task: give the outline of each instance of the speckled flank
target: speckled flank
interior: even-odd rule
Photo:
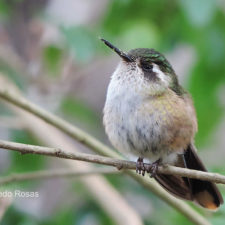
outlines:
[[[150,82],[146,80],[141,70],[135,62],[128,64],[121,62],[112,77],[109,85],[106,102],[104,110],[104,123],[106,131],[111,142],[119,151],[124,152],[124,151],[131,152],[139,157],[140,156],[147,158],[152,161],[162,158],[163,162],[170,162],[175,160],[177,154],[182,152],[193,139],[194,135],[197,130],[197,125],[195,113],[191,101],[188,96],[179,97],[169,88],[170,82],[169,78],[155,66],[155,71],[159,73],[159,82]]]

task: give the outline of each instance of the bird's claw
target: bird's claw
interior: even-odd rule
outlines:
[[[161,161],[161,159],[159,159],[154,162],[150,164],[144,164],[143,159],[144,158],[139,157],[136,163],[136,172],[143,175],[142,176],[146,175],[145,174],[145,172],[149,173],[151,178],[154,178],[157,174],[159,165]]]
[[[136,163],[136,172],[140,174],[142,174],[143,177],[145,174],[146,169],[145,168],[143,161],[143,158],[139,157]]]
[[[147,173],[150,173],[150,177],[153,178],[157,175],[159,165],[161,161],[161,159],[159,159],[157,160],[151,164],[147,165],[145,165],[145,171],[147,171]]]

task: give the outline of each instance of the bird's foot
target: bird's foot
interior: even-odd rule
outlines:
[[[146,172],[145,167],[143,162],[143,158],[139,157],[137,160],[136,165],[136,172],[140,174],[142,174],[143,177],[145,174],[145,170]]]
[[[158,169],[160,162],[161,164],[161,159],[159,159],[157,160],[151,164],[147,165],[145,165],[145,171],[148,173],[150,173],[150,177],[153,178],[156,176]]]

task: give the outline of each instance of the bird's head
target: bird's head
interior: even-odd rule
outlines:
[[[130,80],[140,83],[142,88],[146,89],[150,95],[157,95],[162,93],[170,89],[177,93],[178,95],[182,95],[182,90],[180,86],[176,75],[171,65],[166,58],[162,54],[157,51],[153,49],[145,48],[139,48],[130,50],[128,53],[125,53],[113,45],[109,42],[103,39],[101,39],[106,45],[112,49],[121,57],[121,61],[114,74],[116,76],[122,79],[123,81]]]

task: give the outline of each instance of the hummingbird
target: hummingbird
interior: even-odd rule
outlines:
[[[158,166],[165,164],[202,171],[207,171],[204,165],[198,156],[194,143],[194,137],[197,131],[197,123],[196,114],[192,99],[189,93],[180,85],[176,74],[168,60],[159,52],[153,49],[145,48],[139,48],[133,49],[126,53],[122,51],[105,39],[101,39],[106,45],[117,53],[121,59],[116,69],[111,77],[107,92],[106,100],[103,112],[103,121],[107,135],[113,146],[120,152],[126,155],[131,153],[138,157],[136,165],[137,171],[144,176],[145,171],[150,172],[152,177],[165,189],[170,193],[175,196],[182,199],[192,201],[207,209],[215,210],[223,203],[223,199],[216,185],[212,182],[172,175],[161,174],[157,173]],[[150,160],[151,163],[149,168],[144,167],[143,158]]]

